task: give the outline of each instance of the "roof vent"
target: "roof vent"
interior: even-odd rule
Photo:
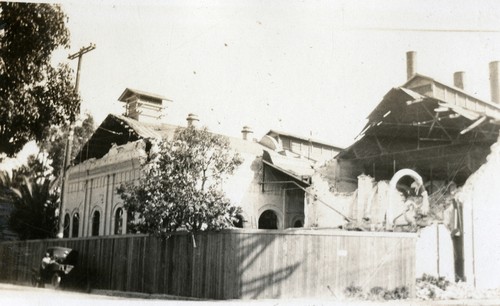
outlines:
[[[192,113],[189,113],[187,119],[186,117],[188,127],[197,127],[198,125],[199,119],[197,115]]]
[[[252,134],[253,134],[253,130],[248,126],[244,126],[242,129],[241,134],[242,132],[242,136],[244,140],[249,140],[249,135]]]

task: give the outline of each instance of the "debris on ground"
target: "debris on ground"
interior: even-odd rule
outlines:
[[[500,288],[494,289],[483,289],[483,290],[475,288],[470,284],[462,282],[450,282],[441,277],[438,278],[424,274],[422,278],[417,279],[416,288],[416,298],[423,300],[444,300],[485,299],[500,298]]]

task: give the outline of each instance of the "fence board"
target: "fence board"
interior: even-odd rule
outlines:
[[[220,299],[243,298],[272,298],[326,296],[338,296],[350,285],[362,286],[366,291],[378,285],[390,289],[399,286],[407,286],[412,295],[415,291],[415,249],[416,235],[392,233],[360,233],[320,230],[314,231],[304,230],[271,231],[261,230],[232,230],[216,233],[196,234],[196,248],[191,236],[184,233],[175,233],[166,240],[140,235],[43,240],[0,243],[0,281],[18,283],[29,282],[32,267],[38,268],[45,249],[49,246],[67,246],[80,251],[80,265],[91,272],[92,287],[98,289],[145,292]]]

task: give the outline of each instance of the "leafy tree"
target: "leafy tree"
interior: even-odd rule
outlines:
[[[43,163],[34,155],[28,156],[26,165],[23,165],[16,169],[13,169],[11,174],[7,171],[0,171],[0,201],[11,201],[14,194],[12,190],[20,186],[24,182],[25,178],[29,178],[34,181],[40,181],[45,179],[47,170],[48,170],[47,166]]]
[[[0,171],[0,205],[2,210],[7,212],[11,211],[12,207],[12,194],[13,194],[11,190],[12,182],[11,176],[5,171]],[[8,222],[9,217],[4,215],[0,215],[0,241],[5,239],[4,234],[5,229],[7,228]]]
[[[53,237],[55,228],[57,224],[56,210],[59,206],[59,196],[58,191],[51,192],[50,185],[50,181],[45,177],[48,169],[39,159],[33,155],[28,158],[27,165],[24,165],[17,169],[13,170],[11,175],[5,171],[0,172],[0,201],[4,208],[12,211],[7,223],[10,229],[18,234],[19,238],[24,239],[33,239]]]
[[[236,216],[240,211],[239,207],[232,206],[222,191],[222,183],[240,165],[242,161],[238,154],[231,152],[227,138],[208,132],[206,128],[200,129],[190,128],[178,128],[172,141],[161,141],[153,144],[151,151],[151,160],[143,168],[141,178],[137,184],[130,184],[119,189],[125,207],[130,214],[139,216],[128,225],[134,230],[162,236],[179,229],[184,229],[191,232],[206,230],[218,230],[232,226],[233,221],[237,221]]]
[[[29,140],[41,141],[46,127],[52,125],[62,125],[74,119],[79,106],[79,97],[75,92],[71,69],[65,65],[61,65],[56,68],[52,66],[50,62],[53,51],[60,47],[69,48],[69,32],[66,26],[66,16],[58,5],[48,4],[26,3],[0,2],[0,67],[0,152],[13,157]]]
[[[50,192],[50,181],[46,179],[37,182],[24,178],[23,182],[16,188],[10,189],[14,192],[13,200],[14,208],[9,219],[9,228],[18,234],[19,238],[23,240],[28,239],[36,239],[51,238],[55,237],[58,219],[55,213],[59,206],[59,195],[55,193]]]
[[[48,128],[43,140],[40,145],[42,151],[46,151],[50,160],[52,160],[51,166],[52,168],[52,174],[56,177],[60,175],[64,160],[66,140],[69,134],[69,129],[65,128],[61,129],[60,127],[53,126]],[[87,113],[84,118],[81,125],[75,125],[74,131],[71,160],[75,158],[79,151],[92,135],[95,129],[94,124],[94,119],[92,115]]]
[[[11,191],[11,187],[14,185],[12,181],[12,177],[9,175],[7,171],[0,171],[0,202],[4,203],[10,201],[12,192]]]
[[[40,181],[45,179],[49,174],[50,169],[45,162],[40,161],[39,156],[33,155],[28,156],[26,164],[21,166],[15,171],[17,180],[17,185],[20,185],[23,181],[25,177],[33,181]]]

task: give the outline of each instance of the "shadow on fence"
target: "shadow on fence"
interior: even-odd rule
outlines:
[[[216,233],[201,233],[193,236],[185,233],[176,233],[164,240],[142,235],[137,235],[9,242],[0,243],[0,282],[29,283],[32,267],[38,267],[44,251],[49,246],[64,246],[79,250],[82,269],[91,272],[93,288],[99,289],[164,294],[211,299],[268,298],[327,296],[337,295],[351,284],[363,285],[369,288],[377,285],[384,287],[406,286],[414,293],[415,271],[415,235],[389,233],[381,234],[299,230],[293,231],[229,230]]]

